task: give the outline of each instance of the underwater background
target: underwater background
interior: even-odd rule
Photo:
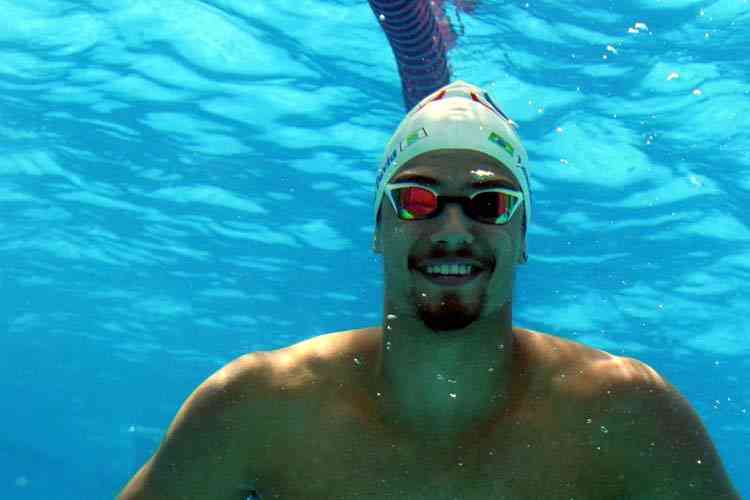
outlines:
[[[382,261],[372,251],[374,180],[383,147],[406,111],[394,55],[368,3],[363,0],[0,0],[0,391],[0,499],[111,499],[153,452],[182,402],[200,382],[227,362],[249,351],[276,349],[324,333],[380,324],[382,311]],[[529,263],[517,269],[514,298],[514,324],[645,361],[677,387],[699,412],[737,489],[750,496],[750,395],[750,283],[750,63],[750,3],[746,0],[528,1],[466,0],[438,2],[452,77],[483,86],[514,121],[528,151],[534,213],[528,236]]]

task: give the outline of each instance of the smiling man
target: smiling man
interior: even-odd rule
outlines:
[[[385,295],[382,326],[323,335],[277,351],[252,353],[233,361],[203,382],[181,407],[158,451],[125,487],[120,499],[352,499],[447,500],[528,499],[739,499],[698,416],[677,390],[646,364],[552,336],[512,326],[512,299],[516,266],[526,261],[526,233],[531,215],[531,193],[526,171],[527,155],[511,122],[480,88],[458,81],[428,96],[406,116],[387,147],[377,180],[375,250],[384,257]]]

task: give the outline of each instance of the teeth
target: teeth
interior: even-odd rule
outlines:
[[[470,274],[472,267],[471,265],[447,264],[441,265],[435,265],[427,266],[426,271],[429,274],[456,275],[465,275]]]

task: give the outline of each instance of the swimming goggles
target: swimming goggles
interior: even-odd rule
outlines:
[[[494,188],[477,191],[468,197],[462,196],[457,197],[440,195],[430,187],[416,183],[387,183],[386,192],[398,217],[403,220],[421,220],[435,217],[441,213],[447,203],[451,202],[460,204],[468,217],[483,223],[500,225],[508,223],[523,201],[523,192],[499,188]]]

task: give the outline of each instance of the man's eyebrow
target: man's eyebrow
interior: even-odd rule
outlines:
[[[487,189],[496,187],[510,189],[520,189],[513,182],[507,179],[498,177],[493,177],[472,182],[469,187],[477,189]],[[414,182],[431,186],[438,186],[442,185],[439,181],[431,177],[413,173],[407,173],[400,175],[391,182],[400,183]]]
[[[438,186],[442,183],[433,178],[417,174],[411,173],[406,173],[399,176],[391,182],[400,183],[414,182],[418,183],[433,186]]]

